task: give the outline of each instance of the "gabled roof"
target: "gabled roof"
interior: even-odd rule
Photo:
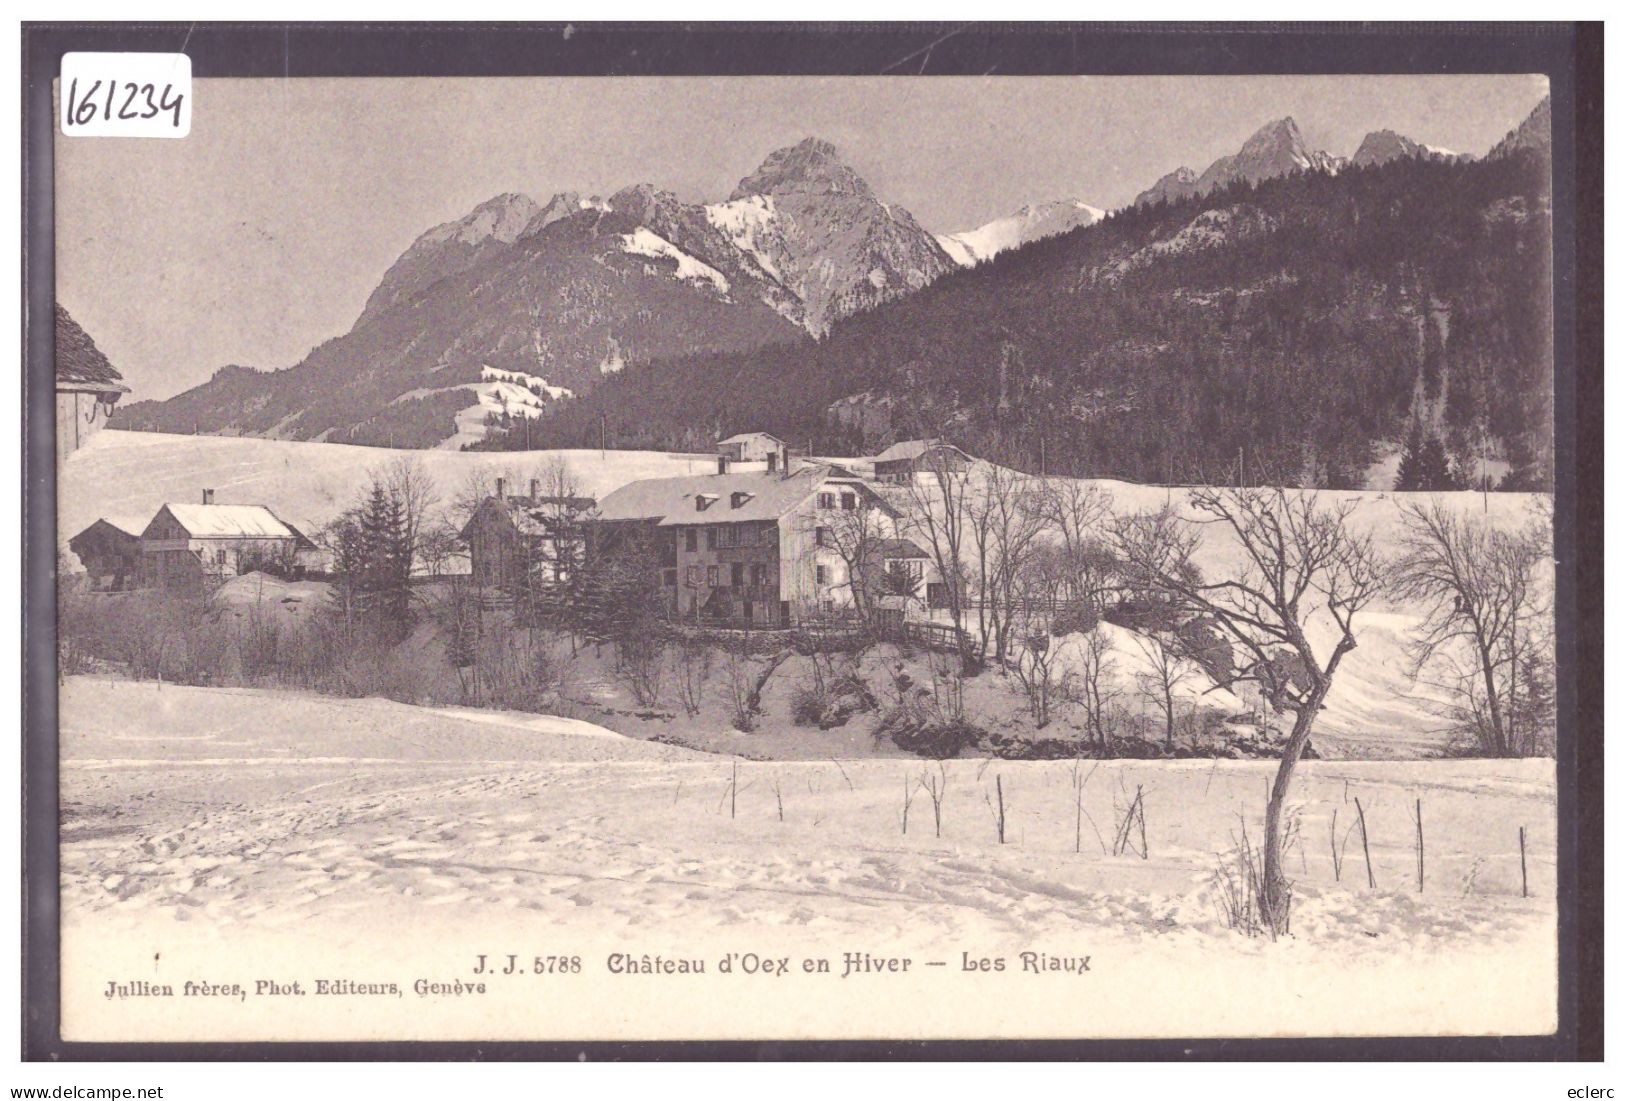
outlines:
[[[900,560],[929,559],[931,556],[917,544],[907,538],[881,539],[877,544],[877,556],[884,560]]]
[[[98,348],[93,340],[74,320],[59,303],[55,308],[55,377],[60,389],[93,389],[99,392],[128,392],[128,388],[121,383],[122,377]]]
[[[759,471],[640,480],[628,484],[607,495],[599,505],[599,518],[608,521],[647,520],[662,526],[775,521],[797,508],[827,483],[852,484],[864,492],[870,500],[889,510],[890,506],[860,482],[847,480],[827,467],[813,465],[787,477],[779,473]],[[712,503],[702,510],[696,509],[696,497],[712,497]],[[737,509],[732,504],[735,492],[749,495]]]
[[[766,432],[746,432],[737,434],[718,441],[718,446],[736,443],[743,443],[758,439],[766,439],[771,440],[782,445],[785,442]]]
[[[167,513],[194,538],[250,538],[299,540],[301,535],[282,522],[268,508],[258,505],[214,505],[167,503],[158,511]]]
[[[940,449],[950,450],[968,459],[970,458],[959,448],[940,439],[926,439],[898,442],[873,458],[875,463],[913,460],[919,458],[928,452]]]
[[[507,495],[503,497],[490,496],[481,502],[481,510],[489,504],[500,509],[519,532],[529,535],[549,535],[561,509],[566,515],[585,512],[597,507],[595,498],[579,496],[535,496]],[[475,511],[458,535],[466,542],[469,538],[469,531],[479,510]]]
[[[111,534],[138,540],[147,525],[147,521],[134,517],[101,517],[68,540],[70,545],[95,531],[99,527],[109,528]]]

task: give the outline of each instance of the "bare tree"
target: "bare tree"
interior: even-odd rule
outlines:
[[[968,474],[955,463],[946,448],[929,449],[923,457],[925,468],[909,477],[905,485],[908,502],[905,528],[917,536],[930,555],[944,586],[944,592],[956,638],[964,639],[967,535],[967,499]],[[962,646],[960,656],[963,671],[969,671],[973,658]]]
[[[844,564],[854,608],[865,621],[872,619],[874,598],[885,591],[885,578],[879,574],[882,567],[882,542],[891,537],[892,529],[884,511],[872,504],[865,491],[857,491],[855,508],[820,509],[808,522],[824,532],[825,545],[836,553]]]
[[[701,709],[705,685],[711,672],[711,648],[702,641],[680,637],[671,648],[674,679],[680,703],[689,717],[696,717]]]
[[[421,563],[431,576],[436,577],[443,575],[452,561],[467,555],[460,546],[459,528],[455,526],[447,514],[442,510],[420,531],[418,541],[418,556]]]
[[[1105,579],[1105,557],[1100,552],[1104,549],[1101,538],[1111,515],[1111,498],[1096,485],[1072,478],[1049,477],[1043,480],[1041,507],[1046,525],[1058,537],[1064,561],[1069,567],[1065,595],[1072,600],[1098,603],[1098,590]]]
[[[1119,693],[1114,684],[1116,664],[1111,654],[1109,636],[1097,627],[1082,635],[1077,646],[1078,666],[1074,683],[1078,701],[1084,712],[1085,731],[1101,751],[1106,751],[1109,741],[1106,717]]]
[[[1054,701],[1065,698],[1064,686],[1057,677],[1055,648],[1049,635],[1044,632],[1033,632],[1020,639],[1013,668],[1018,680],[1022,685],[1028,701],[1029,711],[1037,728],[1042,729],[1051,721]]]
[[[995,657],[1001,659],[1008,653],[1012,621],[1017,611],[1017,590],[1028,563],[1037,549],[1045,523],[1041,485],[1034,479],[1005,467],[987,463],[966,494],[966,513],[976,560],[979,657],[985,660],[990,643]]]
[[[1549,651],[1550,603],[1541,569],[1551,556],[1551,527],[1538,515],[1516,530],[1497,529],[1489,522],[1456,513],[1439,502],[1401,504],[1402,548],[1395,569],[1395,594],[1424,606],[1426,618],[1411,651],[1413,677],[1430,668],[1443,673],[1443,684],[1466,702],[1456,708],[1483,754],[1500,757],[1528,755],[1543,742],[1540,731],[1528,727],[1540,719],[1521,704],[1544,686],[1531,683],[1544,675],[1540,658]]]
[[[382,484],[388,496],[401,508],[402,536],[416,563],[423,562],[423,540],[433,523],[436,507],[440,502],[439,491],[423,462],[415,456],[403,455],[370,472],[371,481]]]
[[[1155,635],[1136,637],[1137,646],[1146,659],[1146,667],[1136,675],[1136,683],[1142,693],[1149,698],[1161,713],[1164,721],[1164,746],[1170,752],[1174,749],[1177,720],[1177,705],[1176,694],[1180,688],[1194,679],[1199,671],[1197,665],[1172,645]]]
[[[1184,521],[1170,510],[1128,518],[1114,526],[1117,552],[1141,579],[1158,587],[1182,610],[1210,617],[1249,657],[1235,678],[1258,681],[1277,710],[1290,711],[1296,716],[1271,788],[1266,811],[1261,911],[1273,930],[1287,928],[1291,892],[1283,871],[1282,812],[1293,774],[1343,658],[1356,647],[1355,620],[1381,590],[1380,566],[1368,538],[1353,535],[1346,524],[1353,502],[1321,506],[1316,495],[1273,488],[1219,489],[1193,489],[1189,502],[1198,519]],[[1215,538],[1232,539],[1240,553],[1240,567],[1213,581],[1204,580],[1192,559],[1204,528]],[[1307,635],[1316,617],[1329,620],[1335,642],[1323,658]]]

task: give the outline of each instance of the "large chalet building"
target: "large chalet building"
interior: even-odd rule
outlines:
[[[285,575],[295,572],[319,551],[307,536],[262,505],[214,504],[212,489],[203,491],[201,504],[167,503],[161,506],[140,535],[140,584],[144,587],[173,588],[226,579],[254,569],[270,569]]]
[[[881,597],[880,582],[889,573],[913,573],[923,582],[927,555],[897,533],[898,511],[860,477],[837,465],[804,461],[793,470],[787,449],[762,447],[758,459],[733,459],[737,437],[721,443],[716,474],[632,481],[601,500],[595,519],[599,538],[609,542],[643,538],[653,544],[669,609],[677,617],[762,627],[782,626],[850,609],[868,596]],[[854,572],[875,592],[855,592]],[[732,469],[736,461],[748,463],[752,469]]]

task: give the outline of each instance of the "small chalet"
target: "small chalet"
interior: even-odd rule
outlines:
[[[522,587],[528,578],[538,577],[545,582],[562,582],[583,558],[585,547],[584,522],[597,504],[591,497],[541,495],[538,479],[531,479],[529,495],[508,495],[503,478],[497,480],[496,493],[482,501],[460,533],[461,540],[469,547],[472,585],[483,590],[513,591]]]
[[[717,445],[717,473],[722,474],[754,471],[771,473],[790,470],[790,457],[788,444],[766,432],[750,432],[735,435],[719,441]]]
[[[971,457],[958,448],[939,439],[925,439],[895,443],[873,459],[876,480],[884,482],[907,483],[919,472],[963,473],[972,461]]]
[[[808,463],[791,475],[780,469],[635,481],[604,497],[594,529],[602,547],[636,534],[653,540],[669,609],[679,616],[750,626],[780,626],[853,606],[852,567],[865,541],[849,537],[860,529],[893,538],[899,512],[863,480],[834,465]]]
[[[123,591],[136,587],[141,565],[141,534],[147,523],[139,518],[99,518],[68,541],[69,547],[87,571],[91,590],[102,592]]]
[[[140,577],[142,586],[165,588],[189,585],[211,580],[222,580],[257,568],[288,577],[299,572],[303,565],[319,552],[315,544],[298,529],[278,518],[270,509],[260,505],[215,505],[213,490],[204,489],[201,504],[165,503],[142,531]]]
[[[129,391],[122,378],[89,336],[59,303],[55,308],[56,452],[59,463],[84,444],[93,433],[105,425],[120,397]]]

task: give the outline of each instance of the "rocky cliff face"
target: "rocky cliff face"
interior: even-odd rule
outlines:
[[[801,302],[801,324],[815,335],[824,333],[833,321],[923,287],[956,266],[941,246],[904,208],[882,202],[828,142],[812,138],[772,153],[755,172],[743,178],[727,202],[706,208],[709,219]]]
[[[1249,137],[1238,152],[1218,159],[1199,175],[1183,167],[1164,177],[1136,198],[1136,205],[1159,201],[1172,201],[1206,194],[1238,181],[1257,182],[1302,170],[1335,172],[1346,163],[1345,159],[1321,151],[1309,149],[1293,119],[1287,117],[1267,124]]]

